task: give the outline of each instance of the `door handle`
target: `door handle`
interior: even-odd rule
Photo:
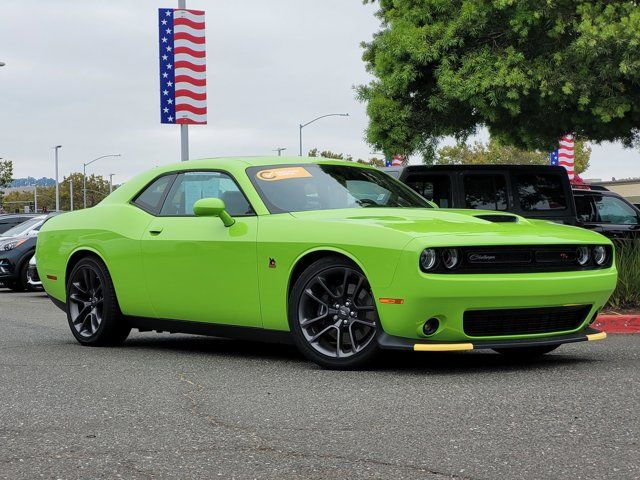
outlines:
[[[149,231],[150,234],[153,235],[158,235],[163,231],[163,227],[159,226],[155,227],[152,227]]]

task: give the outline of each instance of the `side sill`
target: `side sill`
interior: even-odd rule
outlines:
[[[153,331],[160,333],[166,332],[171,333],[179,333],[200,335],[275,343],[288,344],[294,344],[293,339],[289,331],[285,331],[269,330],[256,327],[246,327],[179,320],[150,318],[144,317],[124,316],[125,320],[134,328],[142,332]]]

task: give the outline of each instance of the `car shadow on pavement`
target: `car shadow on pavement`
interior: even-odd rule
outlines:
[[[440,375],[479,372],[493,372],[520,371],[563,367],[586,366],[600,360],[589,354],[589,350],[563,352],[561,347],[557,351],[543,356],[526,360],[519,360],[506,357],[489,350],[464,353],[460,352],[445,352],[439,353],[384,351],[375,362],[363,371],[395,373],[405,373]],[[309,369],[321,369],[308,360],[293,345],[258,342],[212,337],[180,335],[168,336],[163,334],[155,336],[148,335],[137,337],[132,335],[122,348],[161,350],[211,356],[237,357],[239,359],[258,359],[287,362],[292,362]]]

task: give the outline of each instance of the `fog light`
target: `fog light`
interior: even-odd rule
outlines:
[[[437,254],[435,250],[430,248],[426,248],[422,253],[420,257],[420,265],[423,271],[427,271],[432,270],[435,268],[437,261]]]
[[[599,246],[594,247],[593,251],[594,259],[595,263],[600,266],[601,266],[606,262],[607,258],[606,250],[604,246],[599,245]]]
[[[442,260],[444,265],[447,269],[451,269],[455,268],[458,264],[459,260],[458,250],[454,248],[449,248],[442,251]]]
[[[439,327],[439,321],[438,319],[434,317],[426,321],[423,327],[423,333],[427,336],[433,335],[438,329]]]
[[[589,261],[589,249],[584,246],[580,246],[582,247],[578,247],[577,252],[577,257],[576,257],[578,262],[581,266],[585,266]]]

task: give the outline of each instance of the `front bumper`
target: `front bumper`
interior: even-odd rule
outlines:
[[[606,333],[588,327],[581,332],[570,334],[560,335],[552,337],[528,339],[496,340],[484,340],[469,342],[440,342],[421,340],[418,341],[400,337],[396,337],[383,333],[378,338],[378,343],[381,349],[398,350],[408,350],[428,352],[461,351],[466,351],[484,349],[498,349],[555,346],[570,343],[602,340],[606,338]]]
[[[15,270],[15,265],[9,259],[5,258],[0,258],[0,281],[5,280],[10,280],[14,279],[16,275]]]
[[[453,274],[424,274],[418,268],[416,255],[406,251],[401,258],[392,281],[388,286],[374,289],[376,304],[382,328],[387,335],[406,339],[413,342],[420,341],[440,343],[463,343],[477,345],[494,342],[552,338],[579,333],[586,329],[606,302],[616,286],[617,274],[615,267],[585,271],[521,273]],[[550,328],[541,333],[508,333],[492,335],[472,333],[475,329],[465,330],[465,313],[472,311],[500,311],[502,317],[507,316],[509,310],[517,311],[527,309],[562,308],[581,305],[589,308],[581,320],[570,328]],[[437,319],[440,325],[435,333],[428,336],[423,333],[424,323],[431,318]],[[519,318],[515,315],[512,322],[517,322]],[[395,304],[385,300],[396,300]]]

